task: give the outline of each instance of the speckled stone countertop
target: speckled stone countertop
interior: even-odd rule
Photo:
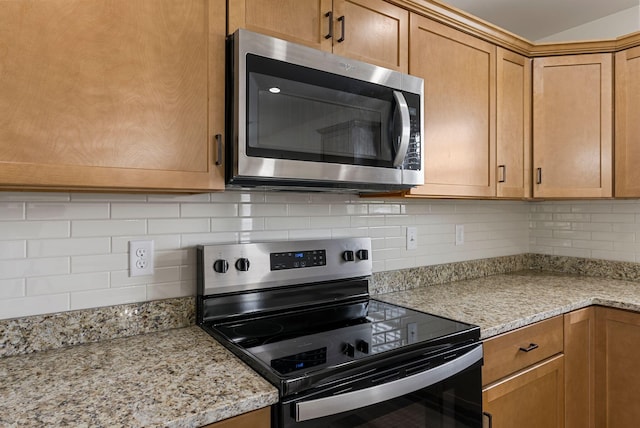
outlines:
[[[578,275],[527,270],[520,272],[491,276],[445,284],[439,284],[374,296],[378,299],[480,326],[483,339],[521,327],[535,322],[591,305],[600,305],[640,312],[640,283],[613,279],[588,277]]]
[[[197,326],[164,331],[0,359],[0,427],[36,427],[65,426],[88,427],[197,427],[271,405],[278,400],[277,390],[270,384],[246,366]]]

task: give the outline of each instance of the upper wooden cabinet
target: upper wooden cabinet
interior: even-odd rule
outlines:
[[[615,60],[615,182],[615,197],[640,197],[640,153],[640,101],[640,46],[616,53]]]
[[[533,196],[555,198],[612,197],[612,143],[613,95],[612,54],[586,54],[581,55],[541,58],[534,59],[533,84],[533,173],[534,177]]]
[[[497,181],[496,196],[507,198],[531,198],[531,93],[532,89],[531,76],[531,60],[525,57],[497,47],[497,74],[496,145]]]
[[[224,132],[224,70],[225,0],[164,1],[146,0],[113,0],[107,3],[78,0],[7,0],[0,3],[0,187],[132,189],[191,191],[218,189],[224,186],[222,166],[214,166],[215,135]]]
[[[273,36],[388,68],[408,72],[408,32],[409,12],[382,0],[283,0],[275,2],[270,0],[239,0],[229,2],[229,34],[240,28],[245,28],[252,31]]]
[[[425,185],[410,190],[408,196],[443,196],[494,197],[496,193],[495,175],[496,171],[495,156],[495,120],[496,50],[495,46],[416,14],[410,14],[410,73],[425,79],[424,126]]]

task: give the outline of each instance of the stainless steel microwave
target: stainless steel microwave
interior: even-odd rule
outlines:
[[[226,153],[227,187],[257,187],[275,189],[374,192],[403,190],[424,183],[423,141],[423,107],[424,81],[420,78],[244,30],[238,30],[228,40],[227,89],[227,132]]]

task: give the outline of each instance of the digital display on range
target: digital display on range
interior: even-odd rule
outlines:
[[[270,262],[272,271],[280,270],[305,268],[326,265],[326,250],[309,250],[306,251],[282,252],[270,254]]]
[[[325,364],[327,360],[327,347],[323,347],[317,349],[275,359],[271,360],[271,367],[283,374],[323,364]]]

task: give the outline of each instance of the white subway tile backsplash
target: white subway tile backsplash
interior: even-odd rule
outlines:
[[[18,278],[16,279],[0,280],[0,299],[7,299],[21,297],[25,296],[25,284],[26,280],[23,278]]]
[[[0,300],[0,319],[7,319],[42,314],[61,312],[71,309],[69,305],[69,294],[53,294],[46,295],[4,299]]]
[[[225,204],[220,203],[200,204],[189,204],[183,203],[181,206],[181,217],[208,217],[212,218],[217,217],[234,217],[238,215],[238,205],[233,203]]]
[[[22,202],[0,202],[0,221],[7,220],[23,220],[25,217],[25,204]]]
[[[211,218],[211,231],[215,232],[218,231],[244,231],[265,230],[265,218],[241,217],[237,217],[235,218]]]
[[[155,268],[152,276],[139,276],[129,277],[129,270],[110,271],[110,283],[111,287],[126,287],[134,285],[139,285],[143,284],[173,282],[180,280],[180,266],[167,267]],[[109,288],[109,283],[107,286],[101,288]]]
[[[194,281],[179,281],[181,282],[172,283],[152,284],[148,285],[146,291],[147,291],[146,300],[155,300],[162,299],[183,297],[195,295],[196,290]]]
[[[70,237],[70,223],[67,221],[2,221],[0,224],[0,239],[4,240],[19,239],[34,239],[51,238]]]
[[[14,241],[8,240],[6,241],[0,241],[0,260],[15,259],[26,258],[26,240],[18,240]]]
[[[56,294],[77,291],[96,289],[104,289],[109,287],[109,274],[105,272],[100,273],[78,274],[49,276],[43,277],[27,278],[26,283],[26,294],[30,296]]]
[[[62,256],[79,255],[102,254],[109,253],[111,244],[109,237],[101,237],[99,238],[74,238],[29,240],[27,243],[27,253],[28,257],[47,257]]]
[[[90,308],[98,306],[108,306],[146,301],[146,286],[141,285],[130,287],[105,289],[76,292],[70,293],[70,309],[74,310]]]
[[[197,218],[195,219],[152,219],[148,220],[148,234],[166,234],[185,233],[210,232],[209,218]]]
[[[26,204],[26,217],[30,220],[61,220],[84,219],[109,219],[109,203],[72,203],[32,202]]]
[[[373,239],[373,265],[376,272],[426,265],[530,252],[635,261],[640,259],[640,204],[636,201],[558,201],[536,202],[373,199],[341,194],[252,191],[233,191],[196,195],[85,194],[0,192],[0,306],[0,318],[189,295],[195,292],[195,246],[199,244],[249,242],[353,236],[367,236]],[[153,276],[128,277],[128,242],[135,239],[154,239],[156,268]],[[416,226],[418,234],[418,249],[406,251],[406,226]],[[456,247],[455,243],[455,224],[465,224],[465,243]]]
[[[134,235],[143,235],[147,233],[147,224],[146,220],[140,219],[138,220],[73,220],[71,224],[71,236],[76,237],[121,236]]]
[[[41,276],[61,274],[66,274],[70,272],[70,263],[68,257],[53,257],[51,258],[40,258],[24,259],[0,261],[0,279],[25,278],[36,276]]]
[[[130,203],[126,204],[120,203],[115,203],[111,205],[111,219],[127,219],[150,218],[176,218],[180,216],[180,204],[176,203]]]
[[[71,272],[74,273],[100,272],[104,272],[128,269],[129,258],[128,254],[119,253],[115,254],[92,255],[84,256],[71,256]]]

